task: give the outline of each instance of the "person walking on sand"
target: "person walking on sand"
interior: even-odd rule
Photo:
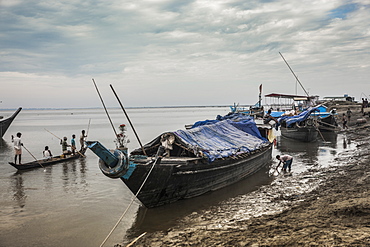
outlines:
[[[279,162],[276,168],[277,170],[278,168],[282,162],[283,164],[283,169],[282,169],[285,173],[287,170],[288,167],[288,171],[291,172],[291,166],[293,161],[293,157],[289,155],[282,155],[284,156],[277,155],[276,158],[277,160],[278,158]]]
[[[348,126],[350,124],[350,120],[352,115],[352,110],[351,112],[350,108],[348,108],[347,112]]]
[[[364,98],[362,98],[361,111],[362,114],[364,111],[365,106],[365,102]]]
[[[18,163],[17,162],[17,157],[19,157],[19,165],[21,165],[21,161],[22,149],[23,143],[21,141],[21,135],[22,135],[19,131],[14,139],[14,137],[12,134],[11,138],[12,136],[12,141],[14,145],[14,153],[15,151],[14,164]]]
[[[343,129],[348,129],[347,123],[347,119],[345,113],[343,113],[342,120]]]

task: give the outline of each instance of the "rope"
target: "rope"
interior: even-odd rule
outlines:
[[[158,159],[158,156],[155,161],[154,161],[152,166],[148,174],[144,180],[142,184],[137,192],[133,198],[132,196],[132,199],[130,203],[115,225],[104,240],[100,246],[101,247],[102,247],[111,235],[115,229],[116,229],[123,218],[127,212],[128,210],[131,206],[137,196],[140,192],[148,178],[152,171]]]

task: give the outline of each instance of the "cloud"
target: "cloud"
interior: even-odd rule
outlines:
[[[283,54],[304,85],[313,93],[322,96],[347,93],[359,97],[362,92],[366,92],[369,73],[370,1],[331,1],[321,0],[292,2],[287,0],[243,1],[236,0],[220,1],[202,0],[184,1],[160,0],[134,1],[36,1],[0,1],[0,23],[0,68],[2,92],[14,91],[15,83],[38,97],[27,100],[30,96],[25,93],[22,97],[26,108],[38,106],[42,101],[36,99],[46,97],[41,93],[44,88],[57,89],[61,94],[72,96],[68,102],[50,89],[50,105],[57,107],[73,106],[80,107],[96,106],[100,102],[91,100],[96,96],[82,93],[92,86],[91,78],[96,78],[105,87],[111,83],[123,90],[132,92],[126,99],[128,105],[211,105],[239,103],[254,104],[257,97],[258,87],[263,82],[266,92],[294,93],[295,80],[278,53]],[[17,107],[16,101],[0,93],[3,107]],[[349,82],[356,83],[357,87],[349,86]]]

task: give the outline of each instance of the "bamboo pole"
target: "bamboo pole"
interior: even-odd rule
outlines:
[[[295,74],[285,59],[281,53],[279,51],[280,56],[281,56],[288,67],[296,79],[299,83],[302,88],[308,97],[309,97],[309,94],[308,93],[303,86],[296,75]]]
[[[46,170],[46,168],[42,165],[41,164],[39,161],[38,159],[37,161],[37,158],[23,145],[22,145],[25,149],[36,161],[43,169],[44,167],[44,173]]]
[[[147,155],[144,148],[136,131],[130,119],[121,102],[112,85],[110,83],[110,86],[114,94],[122,109],[132,129],[138,141],[145,156],[147,156]]]
[[[95,87],[100,99],[105,111],[110,122],[112,128],[115,134],[115,138],[117,138],[117,134],[118,135],[115,129],[111,119],[108,112],[103,100],[100,93],[98,88],[96,84],[94,79],[92,79],[93,82]]]

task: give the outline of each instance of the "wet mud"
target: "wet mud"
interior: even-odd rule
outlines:
[[[338,154],[328,167],[319,167],[315,166],[297,175],[277,174],[276,178],[269,186],[262,186],[258,190],[245,195],[233,198],[199,213],[194,213],[187,216],[176,226],[165,231],[157,231],[146,234],[134,242],[118,244],[116,246],[166,246],[370,246],[370,146],[369,133],[370,129],[369,118],[367,122],[357,126],[354,119],[349,129],[343,131],[349,140],[353,140],[356,144],[355,148]],[[353,114],[353,119],[362,118],[361,113]]]

